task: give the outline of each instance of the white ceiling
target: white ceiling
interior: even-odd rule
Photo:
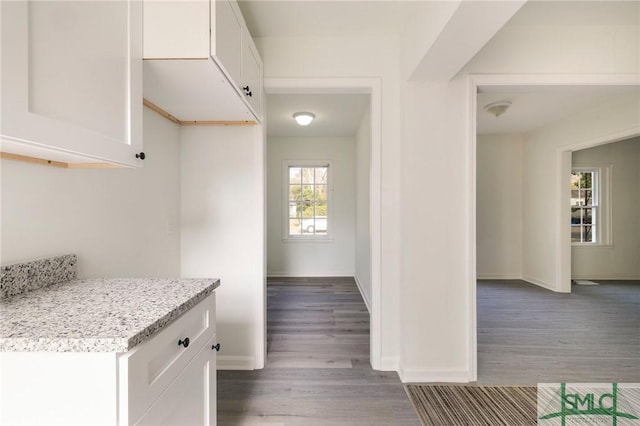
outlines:
[[[419,5],[420,1],[340,0],[335,1],[327,0],[314,1],[309,0],[272,1],[268,0],[240,0],[239,5],[249,29],[253,37],[282,36],[333,36],[376,35],[396,35],[400,33],[413,12]]]
[[[252,37],[352,36],[361,35],[401,35],[414,12],[429,0],[294,0],[282,1],[260,0],[238,0]],[[478,133],[523,133],[561,119],[602,102],[626,89],[608,87],[602,90],[585,88],[548,88],[536,87],[486,90],[478,95]],[[363,95],[281,95],[269,94],[267,98],[267,131],[270,136],[341,136],[354,134],[369,100]],[[551,25],[594,25],[598,26],[617,25],[638,26],[640,21],[640,1],[559,1],[529,0],[506,26]],[[486,113],[482,108],[487,103],[503,99],[511,100],[513,104],[505,114],[497,118]],[[307,129],[294,125],[291,115],[296,111],[313,111],[318,117]]]
[[[337,137],[354,136],[357,131],[366,110],[369,106],[369,95],[361,94],[267,94],[267,130],[268,136],[283,137]],[[300,126],[294,121],[293,114],[297,112],[312,112],[316,117],[309,126]]]
[[[280,0],[239,0],[239,5],[249,29],[253,37],[308,36],[402,35],[411,17],[426,3],[446,3],[447,0]],[[636,0],[628,1],[602,0],[568,1],[529,0],[512,19],[507,25],[562,25],[594,25],[598,26],[613,25],[628,25],[637,26],[640,21],[640,2]]]
[[[506,90],[502,87],[483,88],[478,95],[477,106],[477,134],[488,134],[525,133],[550,124],[582,111],[610,101],[619,96],[634,91],[640,96],[640,87],[618,86],[529,86],[527,87],[511,87]],[[483,109],[485,105],[500,100],[512,101],[512,104],[506,112],[497,118]]]

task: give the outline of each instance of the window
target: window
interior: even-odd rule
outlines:
[[[286,211],[286,238],[319,237],[326,237],[328,233],[329,215],[329,196],[330,172],[328,162],[317,163],[293,162],[287,162],[285,166],[286,186],[286,197],[287,202]]]
[[[574,168],[571,175],[571,239],[572,243],[597,243],[600,224],[599,200],[600,196],[599,191],[599,176],[598,169]]]

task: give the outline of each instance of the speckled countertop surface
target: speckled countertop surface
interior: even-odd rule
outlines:
[[[152,336],[214,291],[220,284],[218,279],[144,279],[86,279],[69,281],[14,296],[0,302],[0,351],[98,352],[126,352]]]

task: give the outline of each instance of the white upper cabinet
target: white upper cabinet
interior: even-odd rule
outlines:
[[[212,31],[211,46],[211,55],[216,58],[226,71],[231,79],[239,84],[241,80],[243,39],[243,22],[241,17],[239,18],[240,11],[235,11],[232,3],[228,0],[219,0],[214,2],[215,12],[211,22],[215,22],[215,27]]]
[[[141,166],[142,138],[142,3],[136,0],[92,1],[24,1],[1,1],[2,111],[2,152],[68,163],[109,163],[124,166]]]
[[[255,112],[260,116],[262,115],[263,70],[262,62],[253,41],[245,27],[245,35],[243,38],[241,87],[244,95]]]
[[[262,63],[235,0],[156,1],[144,0],[144,98],[182,122],[241,121],[262,121]],[[248,85],[252,90],[244,90]]]

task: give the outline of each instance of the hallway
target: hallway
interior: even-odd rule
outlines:
[[[369,364],[369,315],[353,278],[268,278],[267,324],[268,346],[266,369],[251,371],[218,371],[218,424],[226,425],[420,425],[396,373],[373,371]]]

